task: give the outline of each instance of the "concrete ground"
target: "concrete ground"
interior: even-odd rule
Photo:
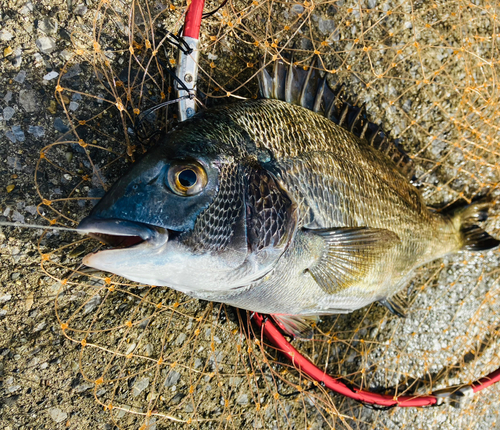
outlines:
[[[79,238],[71,233],[51,233],[40,242],[40,230],[0,227],[0,425],[7,430],[52,428],[91,429],[132,428],[383,428],[500,429],[498,388],[491,387],[458,409],[447,406],[425,410],[375,411],[324,392],[298,377],[280,356],[274,357],[283,364],[269,364],[260,353],[260,344],[244,337],[237,311],[192,300],[176,293],[122,286],[111,292],[105,282],[93,283],[88,274],[71,275],[88,244],[70,245]],[[372,119],[403,138],[406,150],[414,157],[426,201],[438,208],[463,196],[470,198],[492,189],[493,210],[487,229],[494,235],[500,233],[499,170],[498,99],[488,83],[498,71],[496,51],[489,51],[495,28],[494,7],[486,2],[470,10],[461,3],[404,2],[400,5],[368,1],[356,16],[356,4],[336,2],[312,9],[309,3],[264,3],[252,6],[234,1],[211,19],[225,24],[207,24],[206,52],[201,63],[223,89],[239,86],[228,75],[244,79],[237,69],[261,56],[266,34],[277,34],[307,16],[312,30],[300,33],[299,55],[313,51],[320,36],[328,42],[319,49],[340,51],[339,44],[346,38],[343,54],[322,57],[340,70],[339,74],[362,99]],[[109,151],[126,146],[103,134],[120,136],[119,115],[105,112],[101,101],[84,96],[89,94],[110,99],[105,75],[95,75],[90,55],[82,59],[74,54],[95,27],[94,15],[105,2],[61,0],[20,1],[6,0],[0,5],[0,116],[0,221],[46,224],[37,211],[42,197],[55,200],[75,190],[74,179],[93,170],[76,142],[47,151],[67,172],[43,164],[37,167],[42,149],[69,131],[65,109],[81,119],[100,113],[99,121],[80,130],[84,139],[104,147],[89,154],[100,168],[112,159]],[[427,265],[411,281],[408,317],[404,321],[390,316],[378,305],[346,317],[327,317],[318,329],[338,335],[316,333],[315,342],[296,344],[312,358],[345,375],[350,380],[384,388],[404,381],[399,390],[418,391],[420,380],[434,379],[433,389],[471,381],[500,366],[498,282],[500,255],[497,250],[483,255],[461,254]],[[391,76],[370,80],[385,59],[374,56],[369,65],[359,38],[368,46],[379,46],[361,16],[371,7],[384,12],[389,18],[371,22],[374,28],[402,30],[383,39],[384,46],[403,44],[408,50]],[[88,203],[53,206],[71,219],[80,220],[92,206]],[[100,40],[114,49],[110,60],[119,62],[119,34],[105,33]],[[78,187],[81,196],[98,197],[102,183],[94,179]],[[243,17],[242,29],[224,39],[221,35],[233,20]],[[418,70],[443,72],[435,81],[425,84]],[[165,20],[170,29],[184,4],[176,3]],[[59,82],[67,88],[65,106],[56,101],[55,89]],[[446,48],[455,44],[466,60],[454,62]],[[116,15],[128,16],[129,4],[115,3]],[[104,171],[109,186],[119,167]],[[455,21],[471,40],[459,41]],[[38,209],[50,219],[54,214],[46,204]],[[43,271],[41,253],[53,252]],[[426,22],[432,22],[435,33],[425,34]],[[247,97],[255,89],[251,85],[241,89]],[[296,392],[300,382],[310,395]],[[463,87],[472,74],[478,82]],[[412,44],[416,33],[422,50]],[[65,64],[68,77],[60,81]],[[154,84],[148,96],[154,102]],[[112,411],[102,405],[117,404]],[[251,36],[262,41],[256,47]],[[397,98],[396,109],[388,101]],[[158,354],[167,359],[158,364]],[[67,285],[56,280],[70,279]],[[69,330],[60,328],[67,321]]]

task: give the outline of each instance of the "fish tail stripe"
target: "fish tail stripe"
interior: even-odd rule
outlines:
[[[360,134],[360,137],[361,139],[365,139],[366,131],[367,131],[369,127],[369,123],[367,122],[366,122],[365,123],[362,130]]]
[[[274,98],[278,98],[279,96],[278,92],[279,88],[279,82],[280,78],[279,73],[279,63],[275,62],[273,69],[273,77],[271,83],[271,97]]]
[[[343,108],[342,112],[338,125],[342,127],[347,129],[348,131],[352,131],[350,130],[349,129],[348,122],[346,121],[348,113],[349,113],[349,107],[346,103]]]
[[[285,101],[292,104],[292,93],[293,81],[294,69],[292,61],[290,61],[289,67],[287,71],[287,74],[285,84]]]
[[[500,241],[494,238],[476,224],[485,221],[488,217],[488,211],[490,204],[487,202],[478,202],[456,210],[453,214],[453,223],[458,228],[460,235],[461,249],[471,251],[483,251],[498,247],[500,245]]]
[[[320,113],[322,107],[325,88],[327,86],[326,77],[322,78],[318,89],[312,110],[317,113]]]
[[[286,71],[286,67],[283,63],[276,61],[274,67],[274,71],[272,97],[280,100],[284,99],[285,92],[286,78]]]
[[[315,56],[313,60],[313,61],[308,69],[307,73],[306,73],[304,82],[300,89],[301,90],[300,92],[299,105],[305,107],[309,109],[309,107],[307,107],[307,100],[308,88],[311,83],[311,75],[314,69],[315,61]]]

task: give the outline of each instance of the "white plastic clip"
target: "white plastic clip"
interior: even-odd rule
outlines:
[[[179,120],[183,121],[193,116],[196,111],[196,104],[195,99],[198,68],[199,49],[198,51],[199,40],[186,36],[182,37],[192,50],[191,54],[186,54],[181,50],[179,50],[179,57],[176,72],[177,77],[184,83],[188,90],[187,91],[178,87],[178,97],[183,97],[189,94],[189,98],[180,100],[178,104],[179,110]]]

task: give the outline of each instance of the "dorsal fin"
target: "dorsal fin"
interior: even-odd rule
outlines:
[[[389,140],[380,126],[368,121],[364,105],[358,107],[356,103],[352,104],[348,102],[344,84],[337,83],[333,88],[327,82],[327,72],[319,70],[318,57],[314,56],[309,67],[297,67],[292,61],[287,65],[282,60],[274,61],[272,77],[265,67],[261,67],[258,77],[261,97],[281,100],[291,104],[298,105],[323,115],[335,123],[359,137],[366,140],[371,146],[387,155],[398,167],[401,172],[410,179],[414,179],[414,169],[412,161],[397,142]]]

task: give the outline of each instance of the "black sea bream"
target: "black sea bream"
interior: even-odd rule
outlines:
[[[364,118],[361,111],[346,104],[313,67],[307,72],[277,63],[272,77],[264,71],[260,78],[262,99],[245,101],[203,111],[165,135],[154,148],[114,185],[79,226],[80,231],[92,233],[112,244],[121,244],[121,248],[106,250],[84,257],[85,265],[117,274],[134,281],[173,288],[194,297],[215,301],[274,316],[287,331],[299,335],[307,330],[307,320],[319,315],[350,312],[378,300],[398,313],[391,297],[403,287],[415,268],[429,261],[463,249],[486,250],[500,243],[475,225],[486,218],[486,203],[474,204],[446,215],[427,209],[419,192],[409,181],[407,157],[390,146],[382,133]]]

